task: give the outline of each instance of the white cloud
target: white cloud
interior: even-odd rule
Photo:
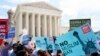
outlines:
[[[100,0],[60,0],[60,8],[63,12],[63,14],[62,18],[63,16],[65,21],[66,19],[66,23],[69,19],[75,18],[79,18],[77,19],[82,18],[91,18],[93,30],[96,31],[100,30],[100,25],[99,27],[100,19],[99,20],[100,16],[97,15],[99,15],[98,12],[100,12],[100,5],[99,7],[100,3]],[[67,22],[66,24],[68,24]],[[68,16],[65,16],[66,15]],[[66,17],[67,18],[65,18],[65,17]]]
[[[0,19],[6,19],[8,18],[2,15],[0,15]]]
[[[73,16],[73,15],[77,16],[78,11],[80,10],[83,11],[81,10],[85,11],[84,10],[92,11],[90,10],[95,11],[99,10],[100,12],[100,6],[99,8],[100,2],[100,0],[61,0],[60,3],[60,8],[65,12],[63,13],[69,15]]]
[[[16,4],[23,3],[34,2],[42,1],[49,2],[49,0],[8,0],[8,2]]]
[[[11,6],[7,5],[0,5],[0,8],[8,10],[11,9],[14,11],[16,10],[16,7]]]

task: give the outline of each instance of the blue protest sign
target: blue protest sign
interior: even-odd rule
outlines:
[[[27,45],[31,39],[30,39],[29,35],[23,35],[22,38],[22,44]]]
[[[11,27],[7,35],[6,34],[6,38],[10,38],[15,37],[15,27]]]
[[[50,50],[54,50],[55,48],[54,40],[53,37],[49,37],[45,38],[47,39],[47,49]]]
[[[95,42],[96,44],[96,39],[97,39],[89,24],[86,24],[82,26],[72,31],[75,31],[73,33],[74,37],[76,37],[78,39],[82,46],[83,50],[85,53],[86,54],[90,54],[97,51],[96,45]]]
[[[55,50],[60,50],[60,48],[58,44],[57,43],[57,39],[55,42]]]
[[[47,45],[44,37],[36,37],[35,40],[36,45],[36,49],[47,50]]]
[[[88,25],[90,24],[86,24],[82,26],[77,28],[72,31],[68,33],[63,34],[65,35],[60,36],[57,38],[57,42],[59,45],[61,49],[65,56],[81,56],[85,54],[90,54],[96,51],[97,51],[96,44],[95,46],[96,40],[96,39],[95,35],[92,30],[90,26]]]
[[[60,48],[63,53],[64,56],[85,56],[85,54],[83,50],[82,51],[82,47],[80,43],[77,39],[77,37],[76,39],[73,35],[72,36],[73,32],[68,32],[70,33],[66,33],[61,36],[60,35],[57,39],[57,42]],[[77,52],[77,50],[78,50],[78,51]]]

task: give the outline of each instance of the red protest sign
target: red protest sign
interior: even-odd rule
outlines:
[[[9,25],[8,19],[0,19],[0,38],[5,38],[5,35],[8,33]]]

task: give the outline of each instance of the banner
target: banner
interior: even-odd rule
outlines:
[[[36,49],[43,50],[47,50],[47,45],[46,38],[42,37],[35,37],[35,39]]]
[[[97,51],[96,44],[95,46],[96,41],[96,37],[92,30],[93,29],[91,29],[89,24],[86,24],[82,26],[77,28],[78,29],[75,29],[70,32],[58,37],[57,39],[57,43],[58,43],[61,49],[65,56],[81,56],[85,54],[90,54]]]

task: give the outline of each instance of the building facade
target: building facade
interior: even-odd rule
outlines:
[[[25,29],[27,29],[28,32],[31,37],[42,36],[49,36],[47,37],[58,36],[59,34],[59,28],[60,24],[61,12],[59,9],[57,9],[54,7],[44,2],[36,2],[32,3],[22,4],[18,5],[13,17],[15,20],[16,33],[16,37],[20,37],[21,33],[22,35],[22,30]]]
[[[69,31],[70,27],[68,26],[61,26],[60,31],[60,35],[64,34]]]

